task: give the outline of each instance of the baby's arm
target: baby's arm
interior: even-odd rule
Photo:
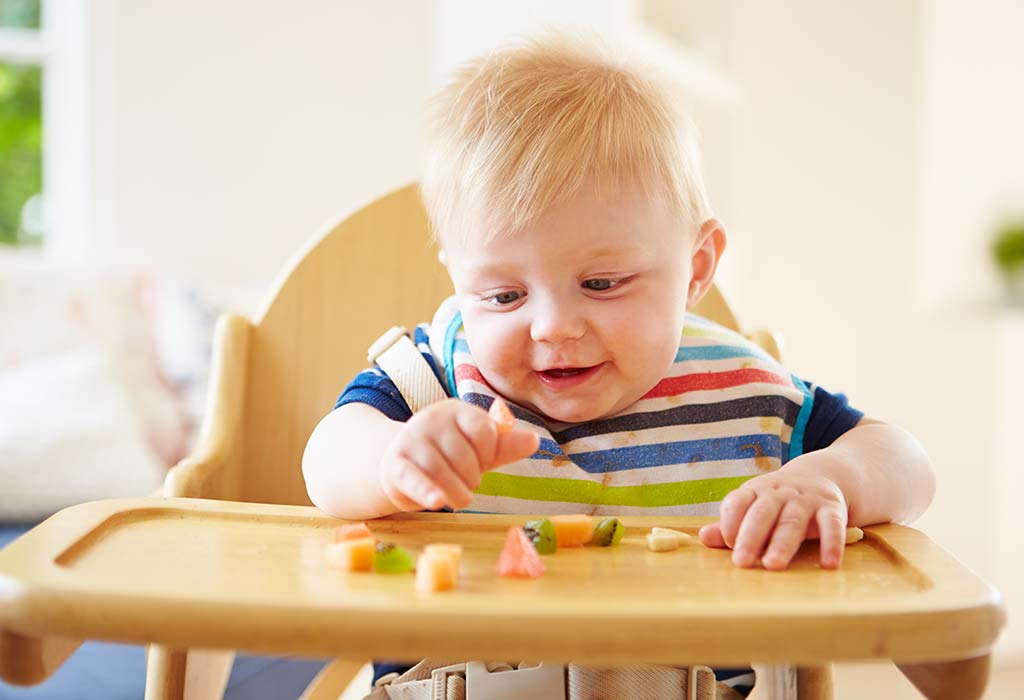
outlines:
[[[819,537],[821,545],[821,565],[826,568],[837,568],[842,562],[845,528],[887,522],[909,523],[925,511],[934,496],[935,480],[927,454],[910,434],[898,427],[863,418],[856,426],[839,437],[828,447],[801,455],[777,471],[750,480],[723,499],[720,522],[701,529],[700,537],[707,546],[733,548],[733,562],[740,567],[751,567],[759,560],[768,569],[785,569],[805,538]]]
[[[434,509],[447,505],[457,508],[467,505],[484,472],[506,463],[527,457],[537,449],[538,439],[534,433],[520,429],[499,435],[494,421],[480,408],[453,398],[430,405],[404,422],[392,421],[371,406],[357,402],[343,405],[321,420],[308,441],[303,457],[303,472],[309,496],[315,505],[329,514],[346,519],[370,519],[402,511]]]

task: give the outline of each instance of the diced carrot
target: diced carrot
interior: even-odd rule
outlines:
[[[496,423],[499,434],[507,433],[514,429],[516,423],[516,419],[505,401],[500,397],[496,397],[492,403],[489,410],[489,414]]]
[[[581,514],[565,515],[553,516],[549,518],[554,525],[556,533],[556,542],[558,547],[582,547],[592,538],[595,525],[592,517]]]
[[[371,538],[358,538],[331,543],[326,546],[325,558],[330,565],[341,570],[354,572],[361,571],[370,571],[373,565],[375,552],[375,540]]]
[[[453,589],[457,580],[457,573],[452,556],[437,552],[429,553],[425,552],[418,557],[416,566],[415,589],[418,593],[433,593]]]
[[[441,543],[433,543],[425,546],[423,552],[425,554],[445,556],[450,558],[455,571],[458,573],[460,566],[462,551],[461,545]]]
[[[364,522],[340,525],[334,528],[333,533],[333,542],[339,542],[351,539],[359,539],[369,537],[373,537],[373,534]]]

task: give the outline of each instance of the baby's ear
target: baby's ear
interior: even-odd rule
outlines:
[[[726,242],[726,236],[724,226],[716,219],[709,219],[701,225],[692,249],[691,268],[691,276],[687,296],[687,309],[693,308],[703,297],[711,287],[717,267],[725,248]]]

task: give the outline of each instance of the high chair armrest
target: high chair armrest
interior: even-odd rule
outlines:
[[[252,324],[246,317],[233,314],[224,314],[218,320],[214,334],[213,354],[203,423],[195,451],[170,470],[164,482],[163,493],[164,497],[184,497],[235,500],[239,492],[242,458],[242,438],[249,343]]]

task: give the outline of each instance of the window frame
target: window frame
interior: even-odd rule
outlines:
[[[42,99],[41,112],[43,139],[42,160],[44,204],[43,253],[49,257],[79,258],[89,249],[91,214],[89,207],[88,108],[88,83],[87,2],[80,0],[41,0],[39,28],[0,28],[0,61],[40,66],[42,73]]]

